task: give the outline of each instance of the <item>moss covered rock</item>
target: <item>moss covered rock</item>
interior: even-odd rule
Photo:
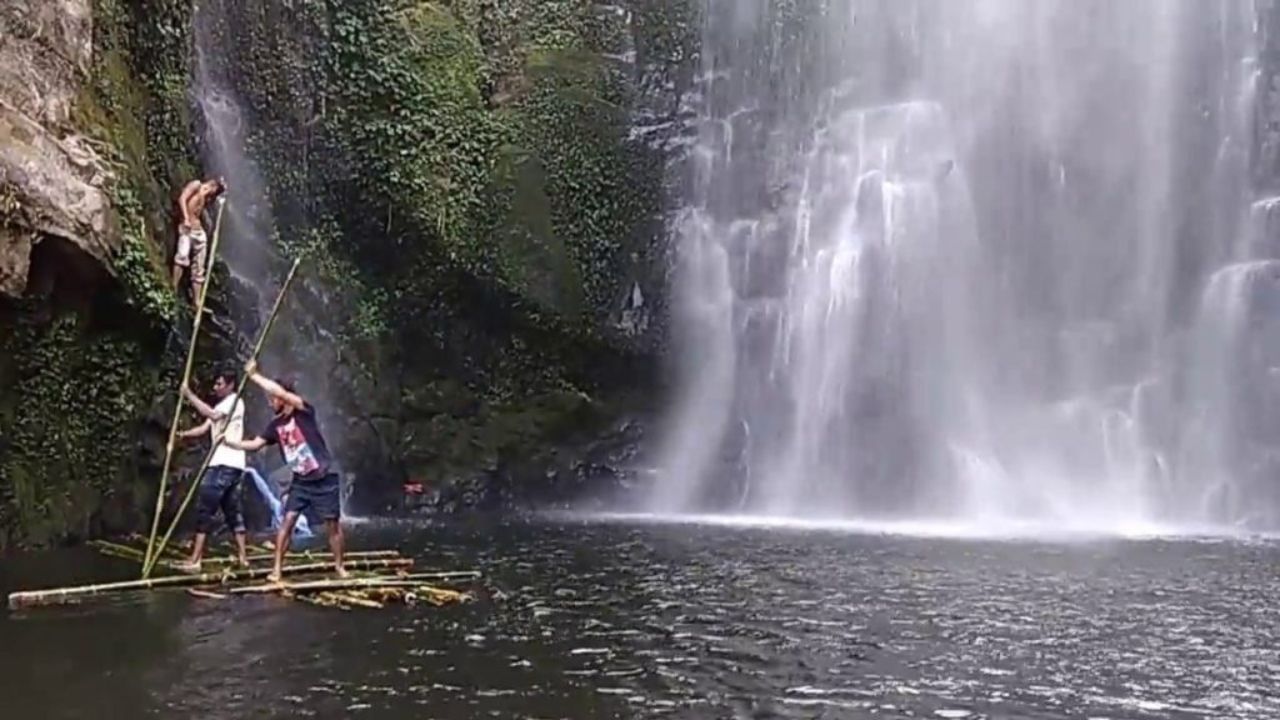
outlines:
[[[289,19],[287,32],[255,3],[218,0],[211,24],[220,76],[228,78],[248,120],[248,142],[264,175],[274,230],[285,256],[308,252],[298,304],[287,306],[280,363],[305,356],[310,387],[322,386],[331,413],[345,419],[339,443],[344,461],[393,491],[406,476],[451,476],[492,465],[496,457],[537,457],[597,419],[552,399],[576,396],[604,408],[619,389],[652,376],[634,368],[654,362],[638,353],[662,328],[637,316],[640,307],[665,293],[663,201],[669,148],[635,129],[647,106],[678,107],[668,96],[689,83],[655,79],[690,71],[688,46],[675,38],[694,29],[685,17],[659,24],[659,6],[643,1],[610,7],[583,0],[380,0],[310,3]],[[637,32],[661,33],[664,39],[632,37]],[[687,56],[659,59],[666,50]]]
[[[148,79],[161,74],[140,60],[140,47],[171,42],[174,20],[184,21],[188,8],[179,3],[128,3],[123,0],[16,1],[0,9],[0,31],[13,40],[0,44],[0,198],[0,463],[0,546],[41,544],[134,524],[152,497],[154,454],[139,449],[156,429],[146,421],[172,377],[172,358],[164,352],[177,311],[164,268],[169,231],[170,178],[157,178],[154,168],[170,166],[175,153],[156,141],[157,110],[166,106]],[[169,138],[189,138],[185,127],[169,128]],[[154,21],[144,29],[136,21],[144,14]]]

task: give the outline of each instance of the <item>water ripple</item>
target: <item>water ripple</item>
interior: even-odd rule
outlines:
[[[417,548],[424,564],[484,570],[483,601],[473,606],[342,613],[263,600],[218,604],[173,597],[51,617],[11,618],[0,624],[0,640],[9,651],[0,662],[0,693],[16,701],[16,716],[83,717],[109,706],[128,716],[242,717],[251,714],[315,717],[561,717],[707,717],[1160,718],[1280,718],[1275,598],[1280,596],[1275,544],[1105,540],[1064,544],[809,533],[765,528],[631,526],[573,522],[509,527],[430,529],[406,538],[404,528],[361,527],[356,536],[366,544]],[[68,646],[82,649],[73,660],[62,651]]]

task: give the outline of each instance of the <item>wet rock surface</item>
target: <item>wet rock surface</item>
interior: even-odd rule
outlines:
[[[549,509],[575,507],[605,508],[635,492],[645,481],[647,470],[641,455],[654,420],[641,416],[626,416],[593,433],[590,437],[549,449],[520,461],[496,460],[480,471],[445,479],[436,483],[421,481],[421,489],[386,502],[381,509],[396,514],[418,516],[450,516],[475,512],[520,514]]]
[[[88,0],[60,0],[42,3],[17,0],[0,9],[0,221],[0,293],[15,299],[25,292],[32,250],[46,236],[60,237],[110,271],[110,258],[121,242],[121,234],[113,227],[110,204],[104,186],[112,173],[90,141],[77,133],[70,122],[74,105],[83,90],[92,55],[92,19]]]

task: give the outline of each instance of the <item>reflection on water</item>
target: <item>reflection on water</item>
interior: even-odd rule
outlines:
[[[1102,540],[1057,544],[860,535],[769,528],[563,523],[432,528],[365,523],[355,533],[362,546],[395,544],[418,555],[420,567],[483,569],[490,597],[468,607],[339,612],[269,598],[216,602],[172,594],[136,597],[81,607],[14,614],[0,620],[0,692],[8,718],[246,717],[627,718],[633,717],[1280,718],[1275,600],[1280,581],[1273,569],[1280,550],[1274,543]],[[58,584],[127,574],[128,568],[83,551],[17,558],[0,566],[0,590]]]

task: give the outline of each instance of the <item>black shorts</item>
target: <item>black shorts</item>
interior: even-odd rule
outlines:
[[[325,521],[337,521],[340,517],[340,485],[338,473],[328,473],[318,480],[303,480],[295,477],[290,485],[285,506],[285,512],[298,513],[306,517],[309,524],[313,525]]]
[[[220,527],[218,515],[221,514],[231,532],[240,533],[245,531],[243,512],[242,470],[224,466],[215,466],[208,469],[199,489],[197,531],[208,535]]]

